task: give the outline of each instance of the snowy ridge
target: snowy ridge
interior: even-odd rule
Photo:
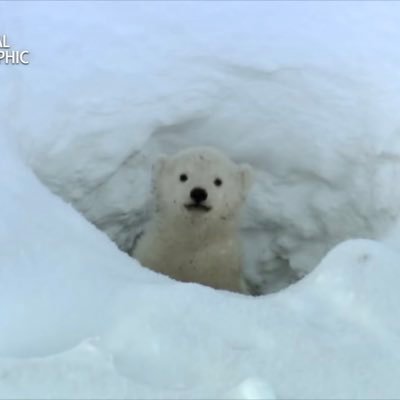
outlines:
[[[400,152],[400,100],[399,5],[395,3],[228,3],[79,3],[8,3],[0,3],[0,25],[12,42],[31,51],[31,65],[1,68],[0,119],[4,121],[0,133],[0,301],[0,398],[399,398],[399,262]],[[246,241],[246,272],[262,292],[273,291],[308,276],[276,294],[253,298],[175,282],[142,268],[126,254],[147,218],[151,162],[160,154],[199,144],[215,145],[237,161],[250,163],[258,176],[243,217],[243,235]]]

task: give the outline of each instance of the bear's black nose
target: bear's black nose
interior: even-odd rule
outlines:
[[[197,188],[193,188],[190,193],[190,197],[198,204],[206,200],[208,195],[206,191],[202,188],[196,187]]]

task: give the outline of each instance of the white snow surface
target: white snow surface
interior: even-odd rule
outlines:
[[[0,399],[71,398],[236,398],[240,399],[307,398],[400,398],[399,242],[400,178],[400,3],[389,2],[1,2],[0,25],[13,47],[30,50],[30,66],[0,66],[0,250]],[[149,217],[150,167],[158,155],[198,144],[217,146],[236,161],[252,164],[257,177],[243,216],[242,232],[246,247],[246,275],[266,293],[285,288],[277,293],[251,297],[177,282],[143,268],[126,254]]]

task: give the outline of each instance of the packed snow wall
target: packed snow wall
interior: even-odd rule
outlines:
[[[242,230],[246,245],[246,274],[265,292],[277,289],[308,273],[335,244],[352,237],[380,238],[394,223],[399,213],[400,191],[396,184],[400,171],[399,62],[397,17],[400,13],[399,5],[323,3],[214,3],[115,3],[0,4],[0,22],[13,46],[30,49],[30,64],[1,68],[2,93],[0,115],[4,130],[15,143],[24,160],[50,189],[71,204],[112,239],[123,251],[128,251],[149,216],[148,204],[151,165],[160,153],[172,153],[185,147],[201,144],[216,146],[237,161],[250,163],[256,171],[256,181],[244,213]]]

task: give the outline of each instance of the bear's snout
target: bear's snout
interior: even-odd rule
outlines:
[[[197,204],[201,203],[207,199],[208,195],[207,191],[205,189],[198,187],[196,187],[191,190],[190,195],[191,199]]]

